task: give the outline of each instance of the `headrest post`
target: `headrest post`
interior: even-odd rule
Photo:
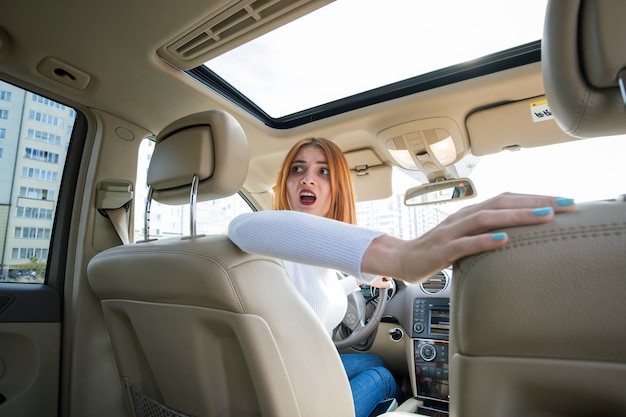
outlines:
[[[622,100],[622,102],[626,108],[626,68],[624,68],[619,71],[617,78]]]
[[[144,240],[147,241],[149,240],[150,216],[151,203],[153,192],[153,187],[149,185],[148,193],[146,201],[144,221]]]
[[[199,182],[200,180],[198,175],[194,174],[192,179],[190,195],[190,235],[195,237],[196,233],[196,208],[198,188]]]

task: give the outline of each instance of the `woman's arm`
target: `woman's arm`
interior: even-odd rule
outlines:
[[[466,256],[500,248],[506,244],[508,240],[506,233],[490,232],[502,228],[545,223],[551,221],[556,213],[571,211],[575,209],[573,199],[505,193],[476,205],[468,206],[451,215],[436,227],[424,235],[414,240],[405,241],[386,235],[374,239],[362,257],[362,271],[371,274],[386,275],[412,282],[417,282],[430,276],[454,263],[458,259]]]
[[[332,268],[346,273],[366,282],[370,281],[372,277],[361,274],[361,260],[366,249],[374,239],[385,234],[349,224],[322,217],[295,211],[283,210],[285,211],[264,211],[242,214],[231,221],[228,230],[228,237],[244,251],[273,257],[294,262]]]
[[[572,199],[505,193],[484,202],[463,208],[449,217],[425,235],[413,240],[403,240],[378,232],[334,220],[293,211],[265,211],[241,215],[230,223],[228,234],[232,241],[244,251],[275,257],[286,260],[336,269],[368,282],[372,279],[367,274],[389,276],[417,283],[465,256],[499,248],[507,244],[508,236],[504,233],[489,232],[501,228],[544,223],[553,220],[555,213],[571,211],[575,208]]]

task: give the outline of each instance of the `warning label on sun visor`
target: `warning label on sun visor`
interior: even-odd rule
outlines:
[[[530,103],[530,110],[533,123],[554,119],[546,99]]]

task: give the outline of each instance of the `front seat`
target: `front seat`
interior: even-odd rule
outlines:
[[[616,189],[616,199],[579,204],[575,212],[557,215],[554,221],[544,225],[507,229],[511,241],[502,249],[462,259],[454,267],[450,347],[450,410],[453,417],[626,416],[626,261],[626,202]],[[549,2],[542,46],[542,65],[547,99],[557,123],[571,136],[588,137],[626,133],[625,95],[618,85],[624,81],[626,25],[626,2],[605,0],[595,1],[556,0]],[[601,166],[593,171],[601,173]]]
[[[224,235],[205,236],[195,234],[195,202],[225,197],[237,193],[246,177],[248,162],[247,139],[241,127],[233,117],[223,111],[208,111],[179,119],[167,126],[158,136],[148,172],[149,197],[147,214],[151,199],[167,204],[191,203],[190,235],[119,246],[100,252],[88,265],[88,281],[100,300],[113,348],[121,382],[127,396],[130,416],[186,416],[207,417],[250,416],[285,417],[354,416],[350,387],[337,351],[313,312],[291,284],[281,263],[275,259],[247,254],[241,251]]]

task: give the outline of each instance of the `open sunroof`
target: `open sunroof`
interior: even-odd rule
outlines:
[[[190,73],[275,127],[288,127],[375,102],[498,70],[539,60],[545,1],[491,1],[443,0],[435,1],[413,0],[338,0],[307,15],[213,59]]]

